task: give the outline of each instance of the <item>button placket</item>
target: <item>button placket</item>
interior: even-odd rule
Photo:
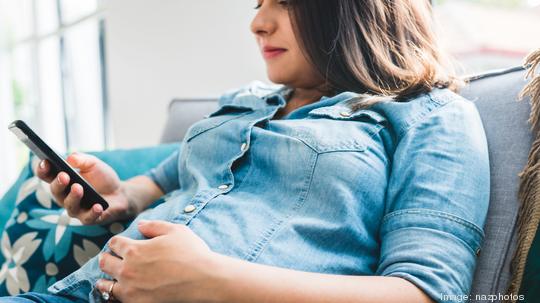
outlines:
[[[224,183],[214,185],[213,190],[209,189],[207,194],[198,194],[194,196],[190,204],[186,205],[182,210],[182,214],[177,217],[176,220],[182,221],[188,224],[197,214],[199,212],[203,211],[206,204],[210,203],[210,201],[220,195],[228,193],[234,186],[234,177],[230,169],[223,172],[225,177],[220,181]],[[271,117],[270,112],[266,111],[263,116],[257,118],[250,122],[240,137],[239,143],[238,141],[240,152],[234,157],[233,162],[239,159],[250,147],[250,138],[251,130],[255,124]]]
[[[207,204],[221,193],[218,192],[217,194],[215,190],[205,190],[193,196],[191,203],[185,206],[180,212],[181,212],[172,219],[176,222],[180,222],[187,225],[198,213],[198,212],[202,211],[206,204]]]
[[[240,149],[243,153],[244,152],[249,148],[249,146],[247,142],[243,142],[241,145]]]
[[[187,205],[184,209],[184,213],[189,213],[193,212],[196,208],[196,206],[192,204]]]
[[[241,152],[235,160],[235,161],[243,155],[250,147],[250,141],[251,131],[254,126],[257,122],[261,121],[261,119],[258,119],[248,124],[248,128],[244,131],[242,133],[240,137],[240,143],[241,141],[240,150]]]
[[[218,189],[222,190],[226,190],[231,186],[228,184],[221,184],[223,185],[219,185],[218,188]]]

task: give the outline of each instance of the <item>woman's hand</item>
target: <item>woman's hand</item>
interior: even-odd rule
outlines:
[[[117,256],[107,253],[102,253],[99,257],[99,265],[102,271],[113,277],[117,281],[114,286],[112,295],[116,299],[123,302],[210,302],[216,301],[217,296],[223,288],[220,282],[220,276],[219,255],[211,251],[205,242],[200,238],[187,226],[160,221],[146,221],[140,220],[138,227],[141,233],[151,239],[145,240],[135,240],[120,236],[112,237],[109,243],[109,247]],[[101,293],[109,291],[113,281],[101,279],[97,282],[96,287]]]
[[[99,194],[109,203],[109,207],[105,212],[100,204],[95,204],[89,209],[84,209],[80,207],[80,201],[84,194],[83,187],[79,184],[73,183],[68,192],[67,187],[70,181],[70,176],[65,172],[60,172],[55,176],[50,173],[50,163],[45,160],[40,162],[34,169],[37,176],[50,184],[51,192],[55,199],[61,206],[65,208],[70,216],[77,218],[84,224],[110,223],[122,219],[134,217],[138,212],[137,208],[130,202],[124,190],[124,184],[119,178],[115,171],[108,165],[92,155],[80,153],[73,153],[67,158],[67,162],[73,167],[78,169],[81,176],[94,187]]]
[[[341,275],[301,271],[251,262],[212,252],[203,240],[187,227],[162,221],[140,221],[139,230],[150,240],[135,240],[119,236],[112,237],[108,247],[119,257],[106,253],[101,253],[99,264],[101,270],[114,278],[117,282],[101,279],[97,281],[96,288],[100,293],[108,292],[113,285],[112,297],[122,302],[252,302],[310,303],[329,302],[339,303],[344,302],[416,302],[434,302],[419,288],[407,280],[397,277],[354,275]]]

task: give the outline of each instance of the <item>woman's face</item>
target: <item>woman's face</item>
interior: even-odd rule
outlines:
[[[280,0],[257,0],[257,7],[258,11],[251,24],[251,30],[254,34],[262,55],[265,61],[267,70],[268,77],[272,82],[287,85],[294,88],[312,88],[320,86],[323,82],[322,78],[312,65],[309,63],[303,54],[294,33],[288,11],[288,1]]]

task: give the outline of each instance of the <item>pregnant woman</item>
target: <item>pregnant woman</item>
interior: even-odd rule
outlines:
[[[112,238],[99,254],[74,273],[50,287],[49,294],[26,293],[16,297],[0,298],[0,302],[93,302],[108,301],[137,302],[386,302],[447,302],[468,295],[482,238],[489,197],[489,160],[483,126],[474,104],[454,93],[459,83],[445,66],[444,57],[434,38],[430,3],[423,0],[339,0],[259,0],[251,27],[262,54],[272,86],[256,81],[220,96],[218,109],[189,129],[177,152],[148,173],[122,182],[109,166],[87,154],[72,154],[68,159],[111,205],[105,212],[97,203],[89,211],[77,207],[84,191],[77,183],[68,188],[68,174],[48,175],[49,163],[43,162],[35,169],[39,177],[49,182],[56,200],[85,224],[101,224],[130,217],[136,219],[125,232]],[[155,208],[143,211],[155,200],[166,194],[166,201]]]

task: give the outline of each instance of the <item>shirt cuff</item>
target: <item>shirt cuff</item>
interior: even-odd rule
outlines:
[[[469,295],[473,277],[477,254],[484,236],[483,231],[476,225],[457,216],[444,212],[425,209],[406,209],[391,213],[384,218],[381,230],[382,243],[380,261],[376,275],[401,277],[414,284],[437,302],[467,302],[463,298]]]

